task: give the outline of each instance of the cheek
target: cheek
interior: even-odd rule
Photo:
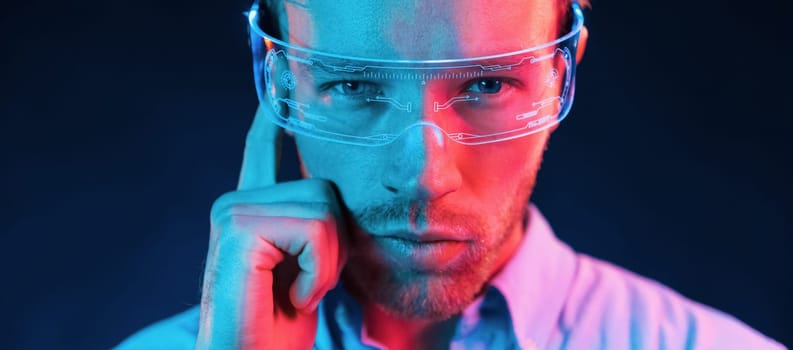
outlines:
[[[547,136],[546,132],[519,139],[485,145],[475,146],[476,147],[466,161],[465,170],[466,180],[471,186],[476,195],[482,198],[493,198],[493,200],[503,201],[507,198],[520,194],[524,187],[533,183],[540,165]]]
[[[296,134],[296,140],[298,151],[305,177],[324,179],[332,182],[337,186],[344,202],[350,207],[357,207],[357,203],[370,199],[378,179],[379,169],[371,151],[367,148],[343,145],[307,138]]]
[[[350,168],[351,160],[343,150],[340,150],[338,145],[297,134],[295,138],[297,148],[301,162],[301,167],[305,169],[307,177],[335,180],[343,179],[346,175],[345,170]]]

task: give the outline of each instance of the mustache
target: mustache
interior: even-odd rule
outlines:
[[[435,224],[449,228],[458,228],[462,223],[466,226],[476,226],[476,220],[459,209],[441,204],[431,204],[425,201],[420,201],[404,199],[396,199],[389,201],[376,203],[358,210],[351,211],[352,217],[358,227],[370,233],[376,233],[386,231],[419,229],[428,227],[429,224]]]
[[[352,212],[353,218],[359,227],[370,232],[407,227],[411,223],[418,223],[422,218],[426,223],[426,203],[408,200],[398,199],[386,202],[382,202],[367,206],[357,211]]]

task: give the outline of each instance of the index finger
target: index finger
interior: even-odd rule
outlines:
[[[280,127],[273,123],[268,113],[274,113],[270,107],[259,104],[251,127],[247,135],[238,186],[238,190],[245,190],[268,187],[275,184],[280,161],[281,141],[284,132]]]

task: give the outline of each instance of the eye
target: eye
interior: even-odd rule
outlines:
[[[353,97],[374,96],[380,94],[380,90],[377,85],[369,82],[359,81],[343,81],[334,83],[331,86],[331,91],[342,96]]]
[[[495,94],[500,92],[502,87],[502,80],[493,78],[485,78],[474,81],[465,91],[471,92],[487,94]]]

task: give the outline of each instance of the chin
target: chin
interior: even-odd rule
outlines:
[[[475,251],[467,254],[464,268],[441,271],[429,271],[417,270],[399,266],[387,265],[384,261],[361,255],[351,256],[342,274],[345,288],[362,304],[376,306],[393,317],[406,320],[419,319],[437,321],[445,320],[459,313],[469,305],[482,291],[490,276],[492,260],[484,251]]]
[[[507,260],[517,246],[523,233],[523,224],[525,220],[525,208],[532,186],[531,178],[521,187],[525,191],[498,205],[492,207],[488,216],[481,213],[474,215],[464,209],[435,207],[418,211],[426,214],[424,221],[447,227],[456,224],[466,235],[468,246],[452,259],[426,259],[420,254],[411,260],[411,253],[404,253],[398,249],[383,249],[378,240],[378,236],[363,228],[399,220],[387,220],[407,217],[406,210],[410,205],[392,205],[387,207],[395,210],[396,216],[386,210],[379,210],[354,216],[351,221],[355,228],[349,242],[349,255],[342,274],[345,289],[362,305],[377,307],[393,317],[406,320],[418,319],[439,321],[447,319],[460,313],[482,294],[492,276]]]

